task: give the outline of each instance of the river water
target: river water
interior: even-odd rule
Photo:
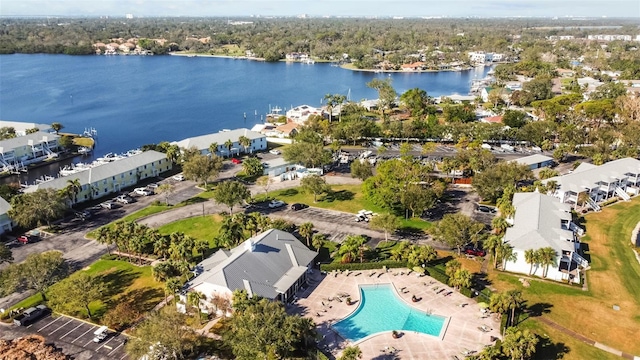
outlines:
[[[270,108],[277,106],[284,109],[303,104],[319,107],[325,94],[342,94],[354,101],[377,98],[377,93],[365,85],[372,79],[390,77],[399,95],[412,88],[422,88],[431,96],[468,93],[471,80],[485,77],[489,67],[460,72],[380,74],[347,70],[327,64],[270,63],[223,58],[166,56],[82,56],[14,54],[0,56],[0,119],[41,123],[59,122],[65,126],[64,132],[81,133],[86,129],[93,128],[97,130],[98,138],[94,156],[101,156],[108,152],[119,153],[145,144],[172,141],[226,129],[252,126],[263,121]]]

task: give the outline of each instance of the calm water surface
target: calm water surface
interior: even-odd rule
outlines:
[[[372,99],[377,98],[377,93],[365,85],[374,78],[392,77],[394,87],[399,94],[416,87],[426,90],[432,96],[468,93],[471,79],[484,77],[490,68],[482,68],[470,71],[414,74],[379,74],[346,70],[326,64],[269,63],[219,58],[164,56],[80,56],[15,54],[0,56],[0,119],[41,123],[61,122],[65,127],[65,131],[80,133],[86,128],[97,128],[99,138],[95,156],[110,152],[121,152],[138,147],[144,144],[178,140],[227,128],[250,127],[262,121],[270,106],[288,109],[301,104],[320,106],[322,97],[328,93],[350,94],[351,100]]]

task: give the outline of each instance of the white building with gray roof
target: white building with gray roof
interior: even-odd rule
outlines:
[[[0,141],[0,167],[5,171],[12,170],[15,165],[26,165],[42,161],[50,157],[55,157],[59,147],[58,143],[60,136],[53,133],[40,131]]]
[[[34,192],[40,189],[53,189],[60,190],[69,185],[69,180],[79,180],[81,186],[81,190],[76,196],[76,203],[99,198],[111,194],[120,192],[124,188],[136,185],[140,181],[152,177],[156,177],[160,174],[169,170],[172,168],[172,163],[166,156],[166,154],[155,151],[146,151],[131,156],[81,171],[68,176],[55,178],[29,187],[24,190],[26,192]]]
[[[30,122],[9,121],[5,120],[0,120],[0,128],[4,127],[11,128],[15,129],[16,136],[22,136],[26,135],[28,130],[38,129],[38,131],[47,132],[53,132],[51,125],[47,124],[41,124]]]
[[[240,154],[241,151],[245,153],[251,153],[267,149],[267,145],[266,136],[258,132],[243,128],[231,130],[225,130],[215,133],[188,138],[172,143],[177,145],[181,148],[188,149],[194,147],[204,154],[210,154],[209,148],[211,144],[218,144],[217,148],[216,155],[221,156],[230,156],[236,154]],[[250,140],[250,145],[245,148],[240,142],[240,138],[244,136]],[[232,143],[230,148],[225,145],[229,140]]]
[[[553,158],[545,155],[539,154],[535,154],[516,159],[514,161],[521,165],[528,166],[531,170],[535,169],[553,166],[554,162]]]
[[[11,208],[11,206],[4,198],[0,197],[0,234],[11,231],[13,227],[13,222],[8,215],[8,213]]]
[[[640,190],[640,160],[633,158],[624,158],[609,162],[599,166],[587,163],[580,164],[572,173],[543,180],[545,184],[553,181],[556,185],[556,190],[554,196],[558,197],[562,202],[568,203],[575,207],[577,206],[579,197],[581,193],[585,193],[589,196],[586,199],[589,205],[596,210],[601,209],[596,203],[618,196],[624,200],[629,200],[630,194],[637,195]]]
[[[556,262],[548,268],[547,277],[554,280],[580,282],[579,266],[587,268],[589,263],[580,255],[580,243],[577,236],[571,229],[578,229],[572,222],[571,207],[567,204],[561,203],[557,198],[535,192],[530,193],[515,193],[513,199],[515,214],[513,220],[513,226],[507,229],[503,241],[512,246],[515,256],[515,260],[507,261],[504,269],[511,272],[536,275],[542,277],[545,270],[540,264],[530,264],[525,261],[525,251],[530,249],[537,250],[542,248],[551,247],[556,251]]]
[[[233,290],[246,290],[250,297],[254,295],[273,300],[286,302],[290,300],[298,290],[306,281],[308,272],[311,268],[318,253],[309,249],[290,233],[281,230],[271,229],[247,240],[236,248],[229,250],[220,250],[196,266],[196,276],[186,284],[188,290],[202,292],[210,302],[214,297],[226,297],[231,301]]]

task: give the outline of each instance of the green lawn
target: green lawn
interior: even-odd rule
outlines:
[[[144,217],[165,211],[174,207],[165,205],[149,205],[149,206],[128,215],[116,221],[134,221]],[[85,236],[90,239],[95,239],[97,236],[97,229],[87,233]],[[113,222],[103,226],[111,227],[114,222]],[[175,206],[180,206],[179,204]]]
[[[275,198],[290,203],[301,203],[316,207],[352,213],[354,214],[363,209],[369,210],[378,213],[387,213],[387,211],[367,200],[362,193],[360,185],[331,185],[331,193],[318,196],[315,204],[313,194],[304,193],[300,187],[269,192],[268,197],[272,199]],[[406,230],[420,231],[428,228],[432,226],[429,222],[419,219],[402,219],[402,227]],[[257,201],[265,199],[264,194],[256,196]]]
[[[164,235],[168,235],[175,232],[181,232],[195,239],[206,239],[211,242],[218,235],[221,225],[222,217],[216,214],[216,215],[199,216],[180,220],[164,225],[158,228],[159,232]]]
[[[164,298],[164,285],[153,279],[151,266],[137,266],[129,262],[117,260],[98,260],[87,268],[81,270],[93,275],[99,276],[105,285],[106,290],[104,300],[91,303],[89,307],[94,315],[94,319],[99,322],[104,313],[121,301],[132,301],[143,311],[149,311]],[[31,307],[43,303],[41,294],[37,293],[14,305],[10,309]],[[75,316],[86,317],[84,309],[78,309],[77,311],[69,314]],[[58,284],[54,284],[51,288],[55,288]]]

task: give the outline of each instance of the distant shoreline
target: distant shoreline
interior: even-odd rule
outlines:
[[[265,61],[265,59],[263,58],[252,57],[242,56],[220,55],[205,54],[193,53],[184,53],[170,52],[167,54],[172,56],[193,57],[203,57],[218,58],[235,59],[242,60],[261,61]]]

